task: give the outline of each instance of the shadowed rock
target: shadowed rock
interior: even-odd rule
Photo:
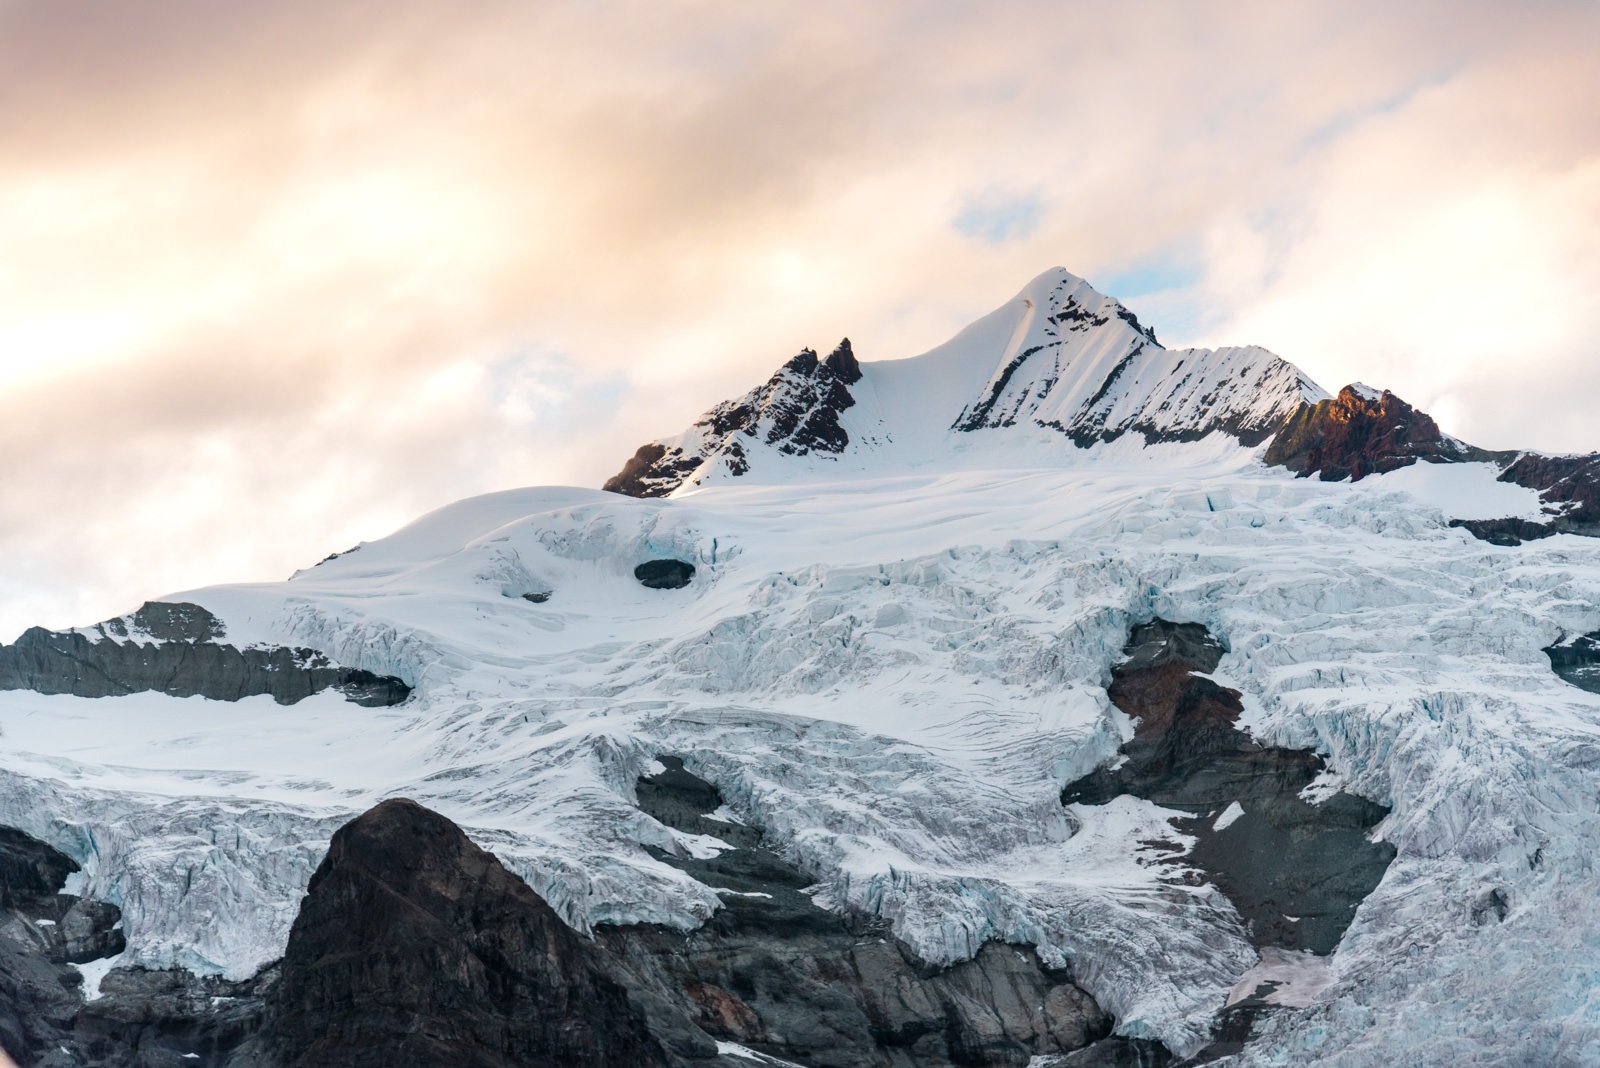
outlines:
[[[625,463],[620,471],[603,484],[602,490],[639,498],[666,497],[691,476],[704,462],[704,456],[686,453],[676,446],[671,449],[659,442],[651,442],[640,447]]]
[[[863,373],[847,337],[827,357],[820,360],[815,350],[806,348],[783,365],[767,382],[738,399],[724,402],[704,414],[681,440],[644,444],[602,488],[607,491],[641,498],[664,497],[697,477],[708,464],[720,463],[733,477],[747,473],[749,466],[744,442],[767,445],[786,456],[835,455],[843,452],[851,439],[840,422],[840,414],[857,403],[849,388],[861,379]]]
[[[269,1043],[285,1068],[387,1068],[394,1065],[586,1068],[667,1063],[625,990],[601,973],[594,945],[567,927],[540,897],[445,818],[406,799],[384,802],[336,832],[293,925],[273,1003],[277,1015]]]
[[[1589,692],[1600,693],[1600,631],[1582,635],[1570,636],[1543,650],[1549,659],[1553,671],[1564,680]]]
[[[1198,840],[1184,861],[1196,866],[1227,895],[1249,925],[1256,943],[1331,953],[1351,921],[1357,907],[1381,879],[1396,851],[1390,844],[1368,841],[1370,831],[1388,810],[1354,795],[1338,793],[1316,804],[1300,795],[1326,767],[1315,751],[1263,747],[1235,725],[1242,710],[1238,694],[1204,676],[1219,663],[1223,647],[1200,626],[1156,620],[1132,628],[1122,662],[1113,667],[1108,695],[1117,707],[1135,719],[1134,737],[1121,748],[1122,763],[1101,768],[1064,788],[1062,799],[1067,804],[1102,804],[1125,793],[1192,814],[1175,825]]]
[[[140,1068],[150,1063],[136,1055],[137,1044],[102,1038],[95,1028],[106,1007],[102,1001],[85,1006],[82,976],[70,966],[114,956],[125,949],[118,907],[61,892],[68,876],[80,869],[76,862],[52,847],[14,828],[0,828],[0,1046],[18,1065],[113,1065]]]
[[[101,697],[152,691],[179,697],[197,696],[228,701],[268,694],[281,704],[291,704],[322,690],[336,689],[352,702],[369,707],[399,704],[409,696],[410,687],[400,679],[339,665],[319,651],[303,648],[239,648],[219,641],[224,635],[223,623],[201,606],[187,603],[147,602],[137,612],[78,631],[53,632],[37,627],[25,631],[13,645],[0,645],[0,690],[30,690],[41,693]]]
[[[1600,454],[1549,456],[1532,452],[1519,454],[1505,466],[1499,480],[1539,491],[1548,518],[1538,523],[1526,520],[1457,521],[1452,524],[1464,527],[1477,536],[1498,544],[1512,545],[1560,533],[1568,533],[1586,536],[1600,536]]]
[[[723,802],[715,786],[686,771],[679,757],[662,756],[665,770],[636,784],[640,808],[677,830],[718,839],[728,846],[713,857],[697,857],[654,851],[659,858],[722,892],[723,907],[699,929],[686,933],[648,925],[602,928],[598,934],[639,986],[647,987],[709,1035],[815,1068],[944,1065],[1027,1065],[1033,1056],[1061,1054],[1091,1045],[1123,1046],[1125,1039],[1106,1039],[1112,1022],[1066,972],[1045,968],[1031,947],[989,943],[973,960],[943,969],[926,966],[893,938],[885,923],[868,917],[842,917],[817,906],[805,891],[813,880],[769,849],[753,826],[708,818]]]

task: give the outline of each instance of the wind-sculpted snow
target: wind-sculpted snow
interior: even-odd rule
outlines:
[[[322,695],[286,708],[259,697],[234,705],[149,694],[99,699],[0,694],[0,823],[22,827],[85,864],[89,886],[122,907],[131,959],[245,975],[281,953],[294,910],[335,826],[386,796],[406,795],[460,823],[577,928],[645,920],[690,929],[719,907],[718,894],[645,851],[687,852],[693,846],[634,806],[633,784],[672,752],[817,881],[819,903],[878,915],[930,964],[970,959],[987,939],[1035,944],[1045,965],[1065,962],[1125,1035],[1159,1038],[1180,1053],[1205,1044],[1210,1018],[1258,958],[1228,900],[1162,859],[1183,843],[1162,809],[1138,799],[1064,810],[1059,791],[1113,754],[1132,731],[1104,690],[1131,625],[1154,618],[1202,623],[1229,647],[1213,677],[1243,694],[1243,723],[1263,744],[1320,750],[1341,788],[1393,809],[1377,830],[1399,853],[1332,956],[1333,983],[1305,1009],[1281,1010],[1244,1062],[1498,1064],[1509,1048],[1532,1064],[1600,1061],[1600,1011],[1590,962],[1600,945],[1593,858],[1600,841],[1600,699],[1557,678],[1543,650],[1567,635],[1600,631],[1600,544],[1565,536],[1499,549],[1449,527],[1450,511],[1420,499],[1413,468],[1349,484],[1292,480],[1231,441],[1145,447],[1123,440],[1083,451],[1072,468],[972,467],[795,485],[724,484],[681,499],[645,500],[578,490],[522,490],[462,502],[278,585],[219,587],[174,596],[215,612],[236,640],[314,645],[350,666],[401,677],[417,688],[407,705],[368,710]],[[681,590],[644,589],[633,569],[658,557],[694,563],[694,580]]]

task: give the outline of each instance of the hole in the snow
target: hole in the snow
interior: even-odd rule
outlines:
[[[639,564],[634,570],[634,576],[645,587],[655,589],[675,589],[687,586],[691,580],[696,570],[694,564],[674,559],[655,559]]]

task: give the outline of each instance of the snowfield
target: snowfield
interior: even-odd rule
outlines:
[[[523,877],[574,926],[648,921],[693,928],[719,907],[718,894],[644,852],[716,849],[657,823],[633,806],[633,783],[670,752],[723,791],[730,817],[759,827],[816,877],[819,903],[877,913],[926,961],[959,962],[992,938],[1035,945],[1047,965],[1067,961],[1125,1035],[1160,1039],[1181,1055],[1205,1044],[1210,1020],[1248,972],[1285,980],[1279,1001],[1306,1007],[1276,1018],[1238,1064],[1600,1064],[1600,699],[1557,678],[1541,648],[1600,626],[1600,541],[1565,536],[1499,549],[1447,525],[1451,517],[1537,513],[1536,495],[1496,481],[1492,465],[1418,466],[1355,484],[1296,479],[1220,432],[1195,442],[1146,446],[1136,435],[1078,450],[1047,430],[1016,426],[880,466],[811,456],[653,501],[569,488],[514,490],[459,502],[282,583],[207,588],[162,598],[200,603],[226,622],[228,642],[311,646],[350,666],[403,677],[417,692],[396,708],[360,708],[329,692],[286,707],[261,696],[232,704],[149,694],[100,699],[0,692],[0,817],[83,862],[82,890],[123,908],[129,962],[246,976],[281,954],[303,890],[335,827],[387,796],[409,796],[455,820]],[[1155,617],[1203,623],[1230,648],[1215,678],[1243,692],[1248,728],[1265,743],[1323,751],[1340,785],[1394,809],[1378,831],[1399,853],[1330,960],[1260,959],[1221,893],[1185,882],[1149,841],[1181,841],[1160,807],[1126,797],[1100,808],[1059,804],[1060,788],[1111,757],[1132,729],[1104,692],[1130,625]],[[640,561],[671,557],[698,568],[687,589],[646,590],[632,576]],[[1496,889],[1510,905],[1503,920],[1483,904]]]

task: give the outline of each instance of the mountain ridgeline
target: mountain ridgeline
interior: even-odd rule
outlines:
[[[1540,493],[1543,516],[1455,520],[1453,524],[1496,544],[1510,545],[1559,533],[1600,536],[1600,455],[1560,456],[1478,449],[1445,434],[1431,417],[1390,392],[1354,383],[1331,396],[1295,366],[1261,347],[1167,350],[1127,307],[1059,268],[1035,279],[1018,297],[939,347],[913,359],[861,364],[847,339],[825,360],[807,348],[746,396],[714,406],[681,435],[644,444],[602,488],[637,498],[662,497],[733,479],[777,482],[847,462],[873,472],[927,464],[958,451],[1028,449],[1028,445],[1085,450],[1131,437],[1147,445],[1186,443],[1220,434],[1249,449],[1265,445],[1263,461],[1299,476],[1353,481],[1418,463],[1488,462],[1500,467],[1499,479]]]

